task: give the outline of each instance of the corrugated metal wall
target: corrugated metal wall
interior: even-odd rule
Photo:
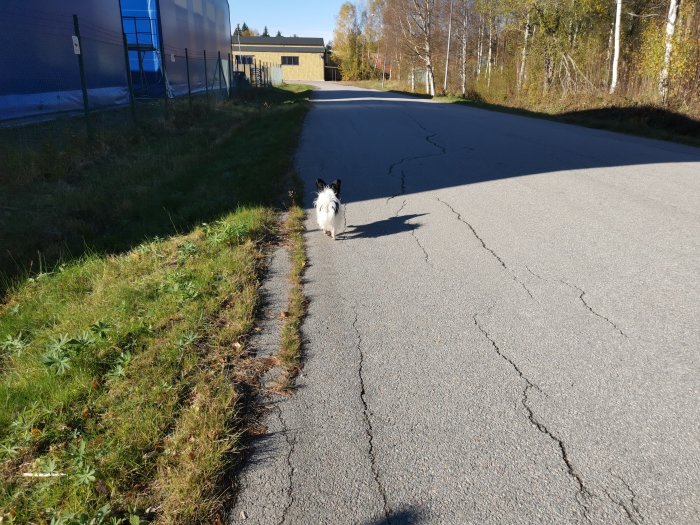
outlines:
[[[128,103],[127,69],[131,70],[137,96],[187,95],[187,67],[192,92],[228,87],[229,76],[230,29],[228,0],[99,0],[4,0],[0,5],[0,121],[59,112],[81,111],[83,107],[79,62],[73,46],[74,27],[73,14],[78,15],[82,44],[81,48],[90,108],[103,108]],[[127,35],[129,59],[128,69],[122,35],[123,28]]]
[[[127,103],[128,99],[127,79],[121,29],[121,20],[118,0],[102,1],[72,0],[4,0],[0,6],[0,120],[64,111],[82,110],[82,94],[78,57],[74,53],[72,37],[74,33],[73,14],[79,16],[86,81],[90,89],[90,105],[94,107]]]

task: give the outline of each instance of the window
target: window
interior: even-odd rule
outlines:
[[[235,60],[236,64],[240,64],[251,65],[253,64],[253,58],[255,58],[251,55],[235,55]]]
[[[281,59],[281,65],[293,65],[298,66],[299,64],[299,57],[297,56],[282,56]]]

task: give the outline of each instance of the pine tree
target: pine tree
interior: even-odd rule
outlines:
[[[265,37],[269,37],[270,35],[268,31],[267,25],[266,27],[265,25],[264,30],[261,36]]]

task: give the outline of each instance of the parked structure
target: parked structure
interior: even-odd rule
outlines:
[[[324,81],[325,48],[323,38],[277,37],[254,37],[234,36],[232,44],[235,63],[240,68],[248,64],[259,63],[282,66],[283,80],[309,80]]]

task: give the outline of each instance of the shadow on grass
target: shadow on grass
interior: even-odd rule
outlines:
[[[124,109],[95,117],[99,125],[91,146],[85,142],[81,119],[65,119],[0,130],[0,247],[0,296],[19,278],[47,270],[88,253],[121,253],[151,238],[187,231],[204,222],[210,222],[239,207],[259,205],[278,206],[288,200],[287,191],[294,188],[291,161],[306,110],[309,90],[295,85],[292,90],[270,88],[250,91],[244,97],[221,104],[215,108],[198,100],[190,109],[186,100],[178,100],[171,107],[167,118],[163,117],[162,104],[139,112],[138,126],[131,125]]]
[[[446,99],[452,103],[524,116],[568,123],[651,138],[678,142],[696,146],[700,146],[700,121],[679,113],[655,106],[609,107],[572,111],[554,114],[489,103],[479,99],[457,99],[450,97]]]

